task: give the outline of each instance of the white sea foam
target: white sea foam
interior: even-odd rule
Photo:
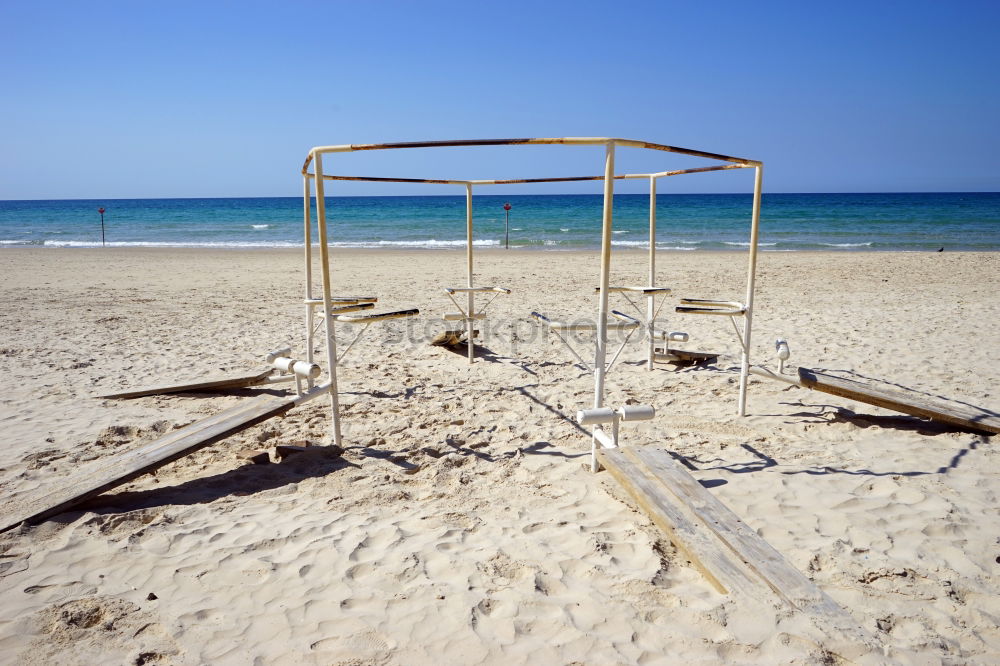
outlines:
[[[277,241],[271,242],[264,241],[256,242],[163,242],[141,241],[132,242],[112,241],[105,244],[109,247],[173,247],[196,248],[268,248],[301,247],[302,243]],[[69,247],[80,248],[101,247],[103,243],[92,241],[58,240],[46,240],[43,245],[47,247]]]
[[[521,231],[524,229],[515,227],[510,229],[512,231]]]
[[[751,245],[749,242],[723,242],[724,244],[733,246],[748,247]],[[761,247],[775,246],[778,244],[776,243],[757,243]]]
[[[569,232],[570,230],[570,228],[560,228],[560,231],[563,232]]]
[[[27,245],[32,243],[26,240],[0,240],[0,245]]]
[[[333,242],[330,246],[349,248],[405,247],[418,248],[433,248],[466,247],[466,240],[443,240],[429,239],[431,240],[373,241],[353,241]],[[499,246],[500,241],[491,239],[473,240],[473,247],[488,247]]]
[[[870,246],[874,243],[870,242],[865,242],[861,243],[819,243],[822,245],[833,247],[855,247]]]
[[[625,234],[630,232],[627,230],[613,230],[612,234]]]
[[[270,228],[271,224],[253,224],[250,226],[254,229],[265,229]]]
[[[648,248],[649,246],[648,241],[612,241],[612,246]],[[693,247],[675,246],[665,245],[659,243],[656,245],[657,249],[692,251],[697,249]]]

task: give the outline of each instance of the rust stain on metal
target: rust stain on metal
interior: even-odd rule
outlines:
[[[670,176],[686,174],[735,169],[749,168],[753,165],[745,164],[728,164],[726,165],[722,165],[705,167],[691,168],[687,169],[664,172],[663,176]]]
[[[321,177],[325,180],[338,181],[389,182],[412,183],[447,184],[466,184],[479,185],[502,184],[520,184],[562,182],[595,181],[603,180],[605,176],[555,177],[518,179],[472,180],[468,181],[453,179],[426,179],[395,177],[349,176],[326,174]],[[616,175],[613,179],[620,180],[626,179],[625,175]],[[713,169],[724,168],[739,168],[739,167],[713,167]]]
[[[752,160],[703,151],[641,141],[623,140],[616,140],[621,142],[625,145],[629,145],[636,147],[688,155],[698,157],[733,162],[750,166],[760,166],[762,163]]]
[[[564,182],[593,181],[604,180],[604,176],[587,176],[585,177],[561,177],[539,178],[517,179],[492,180],[487,182],[493,184],[516,184],[533,183]],[[624,179],[624,175],[615,177],[615,179]]]
[[[526,144],[535,140],[528,138],[516,138],[512,139],[478,139],[456,140],[413,142],[402,142],[375,144],[351,144],[351,149],[355,151],[370,150],[416,148],[452,147],[487,146]]]
[[[322,178],[325,180],[340,181],[388,182],[411,183],[446,184],[465,184],[465,181],[438,179],[426,179],[408,178],[386,177],[354,176],[344,176],[324,174]]]

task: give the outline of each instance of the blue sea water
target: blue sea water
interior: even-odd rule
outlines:
[[[301,197],[280,198],[238,198],[0,201],[0,248],[101,246],[100,206],[105,208],[105,233],[108,246],[229,247],[233,248],[300,247],[303,239]],[[764,194],[762,203],[760,243],[763,251],[836,250],[926,251],[931,249],[1000,251],[1000,193],[891,193],[883,194]],[[465,242],[465,196],[384,196],[380,197],[331,197],[327,199],[331,244],[342,247],[462,248]],[[504,245],[504,202],[511,202],[510,246],[548,250],[596,248],[600,244],[601,195],[477,195],[474,199],[475,242],[479,247]],[[665,194],[657,197],[657,248],[684,251],[739,249],[748,243],[751,198],[750,194]],[[617,247],[648,247],[648,195],[626,194],[614,198],[614,242]]]

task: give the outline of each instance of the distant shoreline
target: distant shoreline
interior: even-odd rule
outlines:
[[[172,199],[0,202],[0,247],[49,246],[100,247],[103,241],[117,247],[301,248],[305,234],[302,199],[296,198],[207,199]],[[1000,193],[904,194],[767,194],[762,203],[759,245],[762,252],[843,251],[1000,251]],[[463,196],[373,196],[328,199],[327,218],[331,248],[463,249],[466,245],[466,206]],[[502,195],[486,194],[473,197],[473,243],[480,249],[505,247],[546,251],[586,250],[600,247],[602,232],[602,195]],[[657,197],[655,242],[658,250],[688,252],[742,250],[748,246],[752,196],[748,193],[700,195],[662,193]],[[613,210],[613,243],[616,248],[648,249],[650,214],[648,195],[616,195]],[[310,217],[314,241],[317,237],[315,210]],[[509,201],[513,206],[508,215],[503,206]]]
[[[121,201],[204,201],[245,200],[302,200],[302,195],[277,195],[273,196],[222,196],[200,197],[167,196],[87,198],[0,199],[0,203],[14,203],[73,202],[71,201],[102,203]],[[773,195],[788,196],[867,196],[890,195],[980,195],[987,194],[1000,195],[1000,191],[985,190],[983,191],[880,191],[856,192],[763,192],[763,196]],[[392,198],[465,198],[464,193],[449,194],[327,194],[325,199]],[[484,193],[476,192],[476,197],[502,198],[507,197],[559,197],[586,196],[603,197],[601,193],[510,193],[506,194]],[[739,192],[661,192],[659,196],[750,196],[751,192],[741,191]],[[616,192],[614,196],[625,196],[648,197],[648,193]]]
[[[142,253],[171,255],[184,254],[205,254],[218,253],[228,255],[243,253],[256,255],[270,253],[278,255],[301,254],[304,247],[251,247],[137,246],[115,247],[13,246],[0,246],[0,251],[48,253],[59,249],[79,253],[93,252],[95,256],[111,254],[131,255]],[[760,247],[759,254],[799,256],[824,256],[844,254],[883,255],[960,253],[964,255],[992,255],[1000,253],[1000,249],[984,250],[906,250],[843,248],[792,250],[772,250]],[[349,254],[353,256],[366,255],[407,255],[430,256],[436,253],[450,257],[464,254],[465,247],[433,248],[411,247],[330,247],[331,255]],[[475,255],[489,255],[494,256],[548,253],[567,256],[584,255],[596,255],[600,248],[560,248],[524,247],[505,249],[501,247],[475,247]],[[748,254],[748,248],[688,250],[658,249],[657,255],[696,256],[706,257],[724,255],[744,256]],[[613,255],[648,255],[648,248],[625,247],[613,249]]]

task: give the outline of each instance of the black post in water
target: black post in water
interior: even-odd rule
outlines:
[[[98,210],[101,217],[102,237],[102,247],[106,247],[105,240],[105,231],[104,218],[105,208],[101,206]]]
[[[509,213],[512,207],[510,203],[505,203],[503,207],[505,211],[505,249],[509,249]]]

